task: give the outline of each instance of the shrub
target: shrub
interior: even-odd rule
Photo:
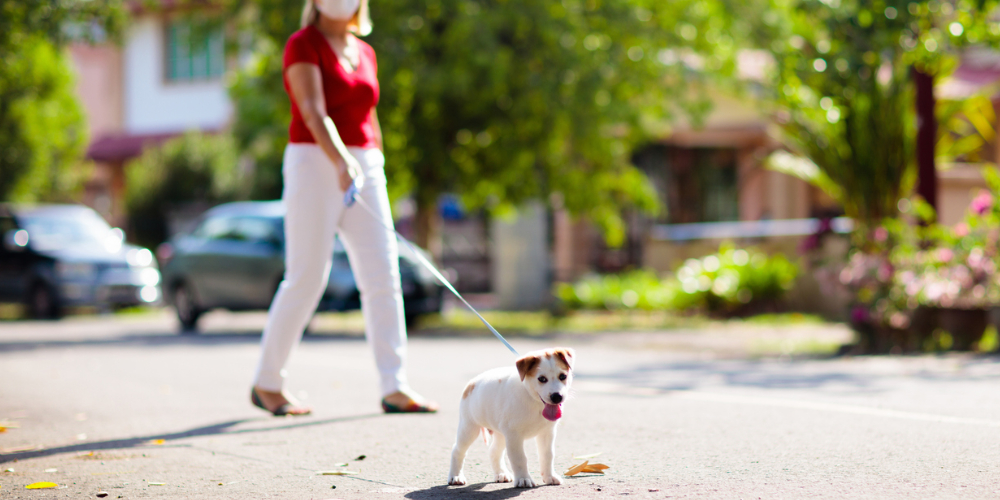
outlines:
[[[671,300],[670,291],[652,271],[640,270],[617,275],[594,275],[588,276],[573,284],[561,283],[556,286],[556,296],[570,309],[605,309],[609,310],[622,309],[658,310],[666,308]]]
[[[717,253],[697,259],[689,259],[671,277],[661,280],[650,270],[634,271],[620,275],[588,276],[573,284],[557,284],[555,295],[570,309],[631,309],[654,310],[669,309],[681,311],[696,310],[719,314],[736,314],[764,304],[770,304],[781,298],[791,287],[799,271],[799,267],[780,254],[769,256],[757,250],[738,249],[724,244]]]
[[[770,256],[757,250],[738,249],[729,245],[723,245],[717,253],[697,259],[689,259],[676,271],[675,277],[666,283],[672,290],[672,308],[680,310],[698,309],[714,313],[734,314],[757,305],[773,303],[782,297],[792,286],[799,272],[799,267],[781,254]]]

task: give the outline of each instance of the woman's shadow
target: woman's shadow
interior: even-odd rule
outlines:
[[[405,495],[405,498],[416,500],[426,500],[450,498],[460,495],[464,498],[483,500],[499,500],[517,497],[524,492],[530,489],[519,488],[509,485],[502,489],[487,491],[482,491],[484,487],[495,483],[484,482],[484,483],[471,484],[463,487],[457,486],[441,485],[421,490],[412,491]]]

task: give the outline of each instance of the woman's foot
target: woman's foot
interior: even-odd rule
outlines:
[[[295,401],[290,399],[282,392],[273,392],[254,387],[251,392],[251,400],[254,405],[271,413],[276,416],[286,416],[284,415],[299,416],[311,414],[311,408],[301,406]]]
[[[382,403],[383,410],[387,413],[434,413],[438,411],[439,406],[436,402],[428,401],[416,393],[410,392],[398,391],[383,398]]]

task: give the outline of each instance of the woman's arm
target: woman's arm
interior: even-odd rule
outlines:
[[[378,117],[377,112],[374,106],[371,111],[373,119],[374,129],[379,149],[384,153],[384,145],[382,131]]]
[[[322,86],[322,77],[319,69],[316,65],[307,63],[294,63],[285,70],[292,94],[304,121],[317,144],[339,169],[339,183],[342,190],[346,191],[353,181],[354,177],[361,175],[361,171],[357,161],[348,151],[331,118],[327,115]]]

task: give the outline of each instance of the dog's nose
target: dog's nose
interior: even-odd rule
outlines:
[[[559,393],[551,393],[550,396],[550,400],[551,400],[553,404],[558,404],[563,400],[563,396]]]

